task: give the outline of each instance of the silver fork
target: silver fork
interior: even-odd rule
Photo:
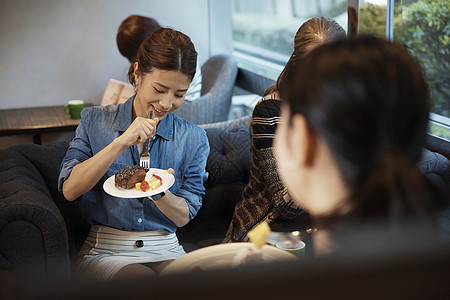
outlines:
[[[149,143],[149,139],[148,139],[144,146],[144,148],[141,154],[140,159],[140,166],[143,167],[147,172],[150,168],[150,158],[148,149]],[[149,119],[153,119],[154,118],[154,114],[153,110],[150,110],[149,114],[148,112],[148,117]]]
[[[144,146],[144,148],[141,154],[140,159],[140,166],[145,169],[145,170],[147,173],[150,167],[150,158],[149,154],[148,149],[149,140],[148,139]]]

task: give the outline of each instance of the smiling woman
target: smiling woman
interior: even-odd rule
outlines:
[[[196,215],[201,205],[201,197],[204,193],[204,183],[207,177],[205,170],[209,147],[205,131],[193,124],[172,114],[183,102],[185,94],[196,71],[197,53],[189,37],[180,32],[167,28],[161,28],[141,44],[135,63],[129,67],[129,80],[137,89],[137,94],[120,105],[91,107],[83,110],[79,127],[62,163],[59,179],[59,187],[66,199],[72,201],[79,198],[85,218],[93,226],[80,254],[80,270],[85,276],[108,280],[125,276],[147,275],[158,273],[166,262],[186,254],[175,235],[176,228],[184,225]],[[174,184],[158,199],[150,197],[125,199],[109,195],[101,188],[105,181],[127,165],[139,165],[140,155],[148,141],[151,168],[176,170]],[[115,244],[98,242],[112,237]],[[147,117],[150,111],[154,111],[156,117],[152,119]],[[155,247],[154,239],[159,241]]]
[[[143,42],[140,47],[137,54],[136,61],[130,67],[128,75],[130,81],[137,89],[134,106],[134,110],[137,116],[145,117],[150,109],[154,109],[156,117],[160,120],[164,118],[166,114],[172,112],[179,107],[183,103],[185,95],[192,80],[196,72],[197,54],[194,47],[190,47],[191,43],[189,37],[185,36],[177,36],[176,31],[171,30],[161,29],[156,31]]]
[[[141,117],[147,116],[149,110],[153,110],[159,121],[163,119],[167,114],[172,112],[181,106],[188,88],[191,81],[188,75],[175,71],[168,71],[156,69],[151,71],[144,76],[140,72],[138,62],[134,62],[134,74],[136,81],[137,92],[133,106],[136,116]]]

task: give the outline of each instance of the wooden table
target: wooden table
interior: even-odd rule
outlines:
[[[74,131],[80,122],[80,119],[71,119],[70,115],[64,114],[64,106],[51,106],[47,107],[39,107],[12,109],[0,110],[0,136],[32,134],[34,143],[41,144],[41,134],[43,133],[67,131]]]

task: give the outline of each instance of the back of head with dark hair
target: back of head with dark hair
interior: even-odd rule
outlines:
[[[305,117],[312,132],[323,138],[333,156],[350,191],[350,200],[355,211],[362,215],[372,215],[403,216],[410,213],[417,214],[429,210],[432,206],[428,185],[415,166],[420,157],[425,141],[430,102],[428,90],[420,66],[407,51],[397,44],[367,36],[338,41],[317,47],[305,56],[301,64],[295,66],[294,74],[280,91],[281,97],[289,107],[291,115],[301,114]]]
[[[155,69],[173,71],[179,71],[187,75],[192,79],[195,75],[197,63],[197,53],[193,44],[188,36],[178,31],[168,28],[160,28],[144,40],[139,48],[135,61],[138,63],[138,70],[141,75],[152,72]],[[128,74],[128,77],[131,84],[135,85],[134,70],[133,64],[131,64]]]
[[[275,89],[279,89],[286,77],[288,76],[289,70],[295,63],[299,63],[306,53],[315,47],[321,44],[332,41],[345,38],[346,36],[345,30],[334,20],[330,18],[321,17],[317,17],[304,22],[297,32],[294,39],[294,50],[284,69],[279,76],[275,85],[266,90],[265,95],[272,93]]]
[[[140,45],[144,40],[154,32],[161,27],[155,19],[143,16],[137,15],[130,15],[122,21],[118,29],[116,39],[118,48],[120,53],[125,57],[132,63],[134,62]]]

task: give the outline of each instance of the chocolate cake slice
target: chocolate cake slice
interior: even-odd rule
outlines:
[[[115,183],[116,187],[122,188],[125,189],[129,189],[134,188],[136,183],[141,181],[145,179],[146,175],[146,171],[142,167],[134,165],[130,165],[122,169],[116,173],[115,178]]]

